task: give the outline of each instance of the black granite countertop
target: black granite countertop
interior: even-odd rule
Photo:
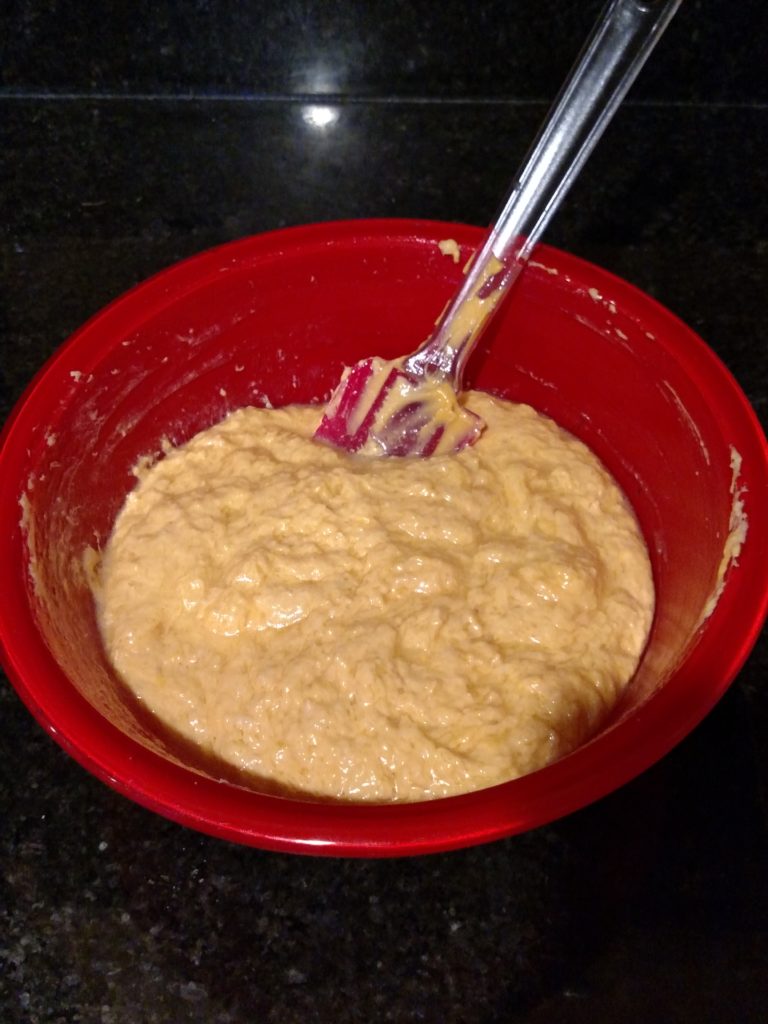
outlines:
[[[768,1019],[768,643],[764,634],[732,688],[699,728],[657,766],[600,803],[535,832],[474,849],[408,860],[362,861],[287,856],[240,847],[186,830],[133,804],[91,777],[42,733],[3,678],[0,682],[0,1017],[3,1024],[221,1024],[366,1021],[558,1024],[652,1022],[759,1024]],[[4,418],[32,374],[77,325],[126,288],[182,257],[237,237],[289,224],[349,217],[404,216],[487,223],[600,5],[594,2],[447,3],[401,2],[172,3],[96,4],[20,0],[0,11],[1,300],[0,414]],[[688,0],[553,225],[546,240],[602,265],[650,292],[698,331],[733,371],[765,424],[768,419],[768,354],[763,330],[768,256],[768,80],[765,73],[766,14],[762,3]]]

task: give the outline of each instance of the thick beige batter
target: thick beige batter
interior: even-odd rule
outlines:
[[[242,409],[150,468],[127,500],[103,558],[96,601],[107,650],[119,673],[151,710],[186,736],[249,772],[313,794],[361,800],[420,800],[485,787],[534,770],[573,749],[595,731],[635,669],[651,623],[653,590],[648,557],[633,516],[614,482],[587,448],[529,408],[471,392],[467,403],[488,425],[478,444],[457,454],[423,460],[351,457],[310,440],[320,414],[318,408]]]

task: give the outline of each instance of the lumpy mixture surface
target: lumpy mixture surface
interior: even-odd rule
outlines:
[[[617,485],[589,449],[534,410],[475,392],[466,401],[488,424],[479,442],[459,454],[427,459],[368,459],[346,455],[311,439],[319,417],[317,408],[241,409],[146,470],[125,504],[103,556],[95,597],[107,653],[122,678],[156,715],[189,739],[253,776],[321,797],[377,801],[430,799],[493,785],[537,769],[577,747],[596,730],[634,672],[650,627],[654,597],[649,560],[635,518]]]

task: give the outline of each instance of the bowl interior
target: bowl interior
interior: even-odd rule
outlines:
[[[240,790],[224,766],[206,760],[154,721],[117,681],[101,650],[83,553],[103,547],[141,457],[161,457],[164,443],[179,444],[240,405],[320,402],[327,397],[345,365],[372,353],[391,357],[417,347],[461,278],[462,266],[482,234],[477,229],[415,222],[369,222],[318,226],[262,236],[223,247],[172,268],[125,296],[81,329],[38,377],[7,431],[4,452],[14,490],[5,494],[15,549],[13,608],[4,605],[4,647],[10,673],[37,716],[84,762],[125,792],[181,820],[246,841],[291,847],[296,836],[265,836],[272,805],[293,803]],[[601,735],[582,750],[532,778],[548,776],[539,794],[527,779],[502,786],[495,817],[487,794],[448,800],[441,836],[421,837],[424,849],[458,845],[468,834],[444,823],[477,798],[498,835],[537,823],[599,795],[650,763],[694,725],[718,697],[753,643],[765,605],[765,583],[748,567],[767,554],[753,529],[730,576],[741,576],[740,587],[722,586],[726,542],[765,508],[765,446],[740,390],[706,347],[668,312],[611,274],[542,246],[468,367],[469,384],[534,406],[585,441],[605,461],[635,507],[650,550],[657,591],[657,610],[648,649],[623,701]],[[644,741],[637,720],[667,690],[665,727],[653,743]],[[333,815],[355,814],[369,847],[386,845],[367,809],[341,807]],[[462,246],[459,264],[442,254],[436,242],[450,235]],[[162,795],[151,780],[165,766],[175,789]],[[734,630],[738,611],[748,607],[750,620]],[[306,825],[303,841],[311,842],[318,823]],[[206,810],[209,792],[222,809]],[[347,833],[346,852],[357,852]]]

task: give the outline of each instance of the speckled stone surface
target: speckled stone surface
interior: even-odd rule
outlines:
[[[768,645],[764,634],[730,691],[700,727],[657,766],[600,803],[533,833],[469,850],[409,860],[374,862],[294,857],[242,848],[183,829],[127,801],[87,774],[44,735],[4,679],[0,680],[0,1021],[4,1024],[231,1024],[317,1022],[600,1024],[763,1024],[768,1000]],[[213,3],[90,6],[26,1],[3,7],[3,89],[0,94],[0,413],[2,418],[47,356],[92,312],[145,276],[213,244],[282,225],[344,217],[412,216],[488,222],[598,4],[488,4],[471,18],[465,5],[425,3],[331,3],[244,4],[225,14]],[[546,237],[649,291],[699,331],[732,370],[766,425],[768,421],[768,354],[764,331],[768,254],[768,149],[763,4],[688,1],[628,105],[623,109]],[[311,114],[317,105],[332,111],[324,129]]]
[[[488,0],[481,4],[427,0],[286,0],[285,4],[262,0],[227,5],[211,0],[134,0],[129,4],[16,0],[0,8],[0,81],[7,88],[40,92],[163,93],[235,93],[243,95],[350,94],[371,98],[390,97],[552,99],[602,6],[602,0]],[[667,102],[751,102],[768,99],[768,84],[758,46],[768,31],[768,12],[760,0],[740,0],[737,10],[729,0],[686,0],[637,86],[637,97]]]

